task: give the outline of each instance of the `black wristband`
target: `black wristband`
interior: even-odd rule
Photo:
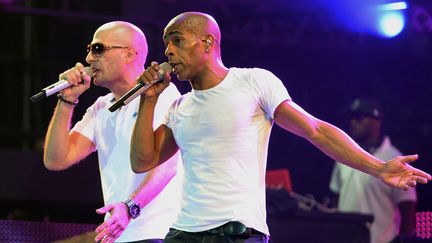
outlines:
[[[58,100],[59,100],[70,105],[76,106],[77,105],[79,101],[78,99],[73,102],[65,99],[59,92],[57,95]]]

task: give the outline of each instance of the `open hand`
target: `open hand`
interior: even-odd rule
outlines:
[[[431,179],[431,175],[413,167],[408,164],[418,159],[418,155],[408,155],[406,156],[397,156],[391,160],[387,161],[382,170],[379,174],[379,177],[387,184],[401,189],[406,190],[410,187],[415,187],[419,183],[424,184],[428,183]]]
[[[97,233],[95,240],[96,242],[100,241],[101,243],[105,243],[114,242],[124,231],[128,225],[131,219],[130,218],[127,207],[123,202],[113,204],[109,204],[103,207],[96,210],[97,214],[104,214],[109,212],[111,216],[109,218],[96,228],[95,232]]]

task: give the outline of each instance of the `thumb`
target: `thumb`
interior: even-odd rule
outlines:
[[[413,162],[418,159],[418,155],[416,154],[414,155],[408,155],[403,157],[401,161],[405,163],[409,163]]]
[[[103,207],[96,209],[96,212],[99,214],[104,214],[110,211],[113,207],[113,206],[114,205],[110,204],[108,205],[107,205]]]
[[[81,76],[82,76],[82,77],[86,83],[91,81],[91,78],[93,74],[91,67],[88,66],[84,68],[84,71]]]
[[[164,75],[163,83],[167,86],[169,86],[169,85],[171,81],[171,72],[165,72]]]

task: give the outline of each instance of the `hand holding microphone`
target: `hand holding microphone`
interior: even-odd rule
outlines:
[[[150,67],[149,66],[138,79],[138,82],[142,82],[146,84],[152,84],[149,92],[144,91],[147,97],[157,96],[168,86],[171,80],[171,76],[172,68],[169,63],[166,62],[159,64],[153,60]]]
[[[77,63],[74,67],[66,71],[59,75],[59,81],[42,89],[43,90],[29,99],[34,102],[38,101],[42,99],[63,90],[63,95],[66,98],[73,100],[76,100],[80,94],[90,87],[90,82],[92,74],[92,71],[90,67],[84,67],[81,63]],[[65,89],[72,86],[72,88],[68,90]]]
[[[148,97],[152,96],[156,96],[160,94],[167,87],[168,87],[171,79],[170,75],[172,68],[169,63],[165,62],[159,65],[155,62],[152,62],[150,67],[146,69],[143,73],[137,80],[138,81],[137,85],[120,98],[120,99],[109,108],[109,111],[113,112],[122,106],[126,105],[138,96],[145,92]],[[148,89],[153,88],[150,90]]]

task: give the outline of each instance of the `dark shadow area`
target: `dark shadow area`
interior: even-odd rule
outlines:
[[[112,20],[128,20],[140,26],[146,34],[149,45],[148,65],[152,60],[165,61],[162,34],[163,28],[172,17],[183,11],[204,11],[213,15],[219,22],[222,32],[222,57],[227,67],[260,67],[270,70],[282,80],[294,101],[315,116],[345,129],[346,123],[343,112],[354,97],[371,96],[380,99],[386,112],[385,130],[397,147],[404,153],[417,153],[421,156],[414,166],[432,173],[432,115],[431,111],[432,103],[432,32],[417,26],[412,12],[408,12],[405,30],[396,38],[386,39],[362,33],[352,33],[335,24],[331,14],[322,9],[318,1],[269,1],[266,6],[263,1],[176,1],[150,0],[145,3],[137,0],[115,1],[78,0],[74,1],[18,1],[0,2],[0,20],[3,35],[0,39],[0,59],[3,89],[0,152],[0,217],[36,220],[99,223],[102,219],[93,211],[103,204],[96,155],[63,172],[50,172],[43,167],[41,150],[43,139],[57,99],[52,96],[37,103],[30,103],[29,98],[51,83],[57,82],[59,74],[79,61],[85,62],[85,47],[91,41],[94,30],[103,23]],[[301,194],[312,194],[319,202],[329,195],[328,187],[333,161],[303,139],[288,133],[275,125],[272,132],[268,156],[268,169],[288,168],[291,173],[294,191]],[[80,97],[80,102],[75,111],[73,122],[80,118],[90,104],[107,91],[97,87],[93,87]],[[418,186],[418,211],[432,211],[430,204],[431,184]],[[412,1],[410,10],[421,6],[427,14],[425,18],[432,16],[432,7],[428,1]],[[182,94],[190,90],[189,83],[174,80]]]

